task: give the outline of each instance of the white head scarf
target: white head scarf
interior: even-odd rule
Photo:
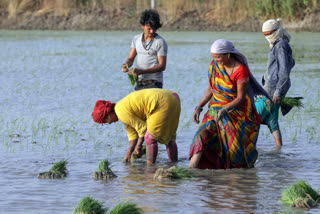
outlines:
[[[261,86],[254,77],[250,71],[246,57],[234,47],[232,43],[226,40],[222,39],[217,39],[211,46],[211,53],[220,54],[232,53],[235,57],[240,63],[245,65],[249,71],[249,79],[248,94],[253,104],[254,102],[254,97],[258,95],[262,95],[267,97],[267,98],[271,100],[270,96],[268,94]]]
[[[269,43],[270,48],[272,48],[275,42],[281,40],[279,39],[284,39],[288,41],[286,42],[289,42],[291,37],[286,30],[283,29],[280,23],[281,19],[276,19],[278,20],[272,19],[269,20],[263,23],[262,30],[262,32],[271,31],[275,30],[271,35],[267,36],[265,36]]]
[[[249,68],[246,57],[235,48],[234,47],[232,43],[226,40],[222,39],[217,39],[211,46],[211,53],[220,54],[233,53],[236,57],[236,58],[239,62],[243,64],[249,69]]]

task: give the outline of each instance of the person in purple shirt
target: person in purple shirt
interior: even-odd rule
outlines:
[[[268,101],[268,99],[264,97],[259,97],[255,102],[256,107],[259,115],[263,124],[267,125],[274,138],[275,142],[277,146],[282,146],[282,138],[279,126],[278,120],[280,104],[280,99],[285,97],[291,85],[290,77],[290,73],[295,64],[295,62],[292,56],[292,50],[289,44],[290,36],[282,27],[279,20],[272,19],[265,22],[262,27],[262,31],[264,35],[268,41],[271,49],[268,58],[267,70],[263,77],[262,82],[263,87],[268,93],[272,99],[272,102]]]

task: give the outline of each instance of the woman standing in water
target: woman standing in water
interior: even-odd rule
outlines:
[[[269,94],[272,98],[273,103],[267,101],[266,97],[261,97],[256,100],[255,104],[258,112],[261,118],[262,123],[267,125],[274,138],[275,142],[277,146],[282,146],[282,138],[278,122],[278,118],[280,105],[280,99],[284,97],[287,93],[291,85],[290,77],[290,73],[295,64],[295,62],[292,56],[292,50],[289,44],[290,39],[290,35],[283,29],[279,21],[272,19],[265,22],[262,27],[262,31],[264,35],[268,41],[271,49],[268,58],[267,71],[264,75],[262,83],[264,88]]]
[[[122,66],[122,71],[134,76],[138,78],[136,83],[135,90],[140,90],[146,88],[163,88],[163,72],[166,68],[167,44],[165,40],[158,34],[156,33],[158,29],[162,26],[160,22],[160,18],[158,12],[154,10],[145,10],[142,14],[140,18],[140,22],[143,33],[135,36],[132,41],[131,48],[129,55],[125,62]],[[127,69],[132,66],[134,61],[137,56],[137,67],[134,69]]]
[[[209,85],[198,105],[197,105],[193,114],[193,119],[195,123],[199,123],[199,117],[203,106],[209,102],[209,109],[205,115],[193,139],[190,149],[189,157],[190,161],[189,168],[212,169],[247,168],[253,167],[258,155],[256,148],[256,142],[258,135],[258,131],[257,127],[260,123],[260,118],[255,109],[254,102],[254,96],[259,95],[269,96],[257,82],[249,70],[246,58],[235,48],[232,43],[223,39],[219,39],[212,44],[211,49],[211,53],[213,60],[210,65],[208,73],[209,79]]]

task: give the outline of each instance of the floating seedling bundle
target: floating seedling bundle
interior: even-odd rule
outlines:
[[[76,208],[74,208],[74,214],[106,214],[104,213],[108,210],[105,208],[104,209],[102,203],[88,196],[83,198],[82,198]]]
[[[193,178],[193,174],[189,169],[177,167],[176,168],[175,166],[168,169],[161,168],[157,169],[157,170],[154,175],[153,179],[157,180],[168,179],[184,179]]]
[[[66,167],[67,161],[60,161],[56,163],[55,163],[48,172],[45,172],[39,173],[38,178],[53,179],[60,179],[66,177],[68,173],[68,171]]]
[[[126,202],[124,203],[120,203],[115,206],[108,214],[142,214],[142,210],[139,208],[138,208],[136,204],[130,202]]]
[[[97,171],[93,173],[95,181],[96,180],[108,180],[117,177],[112,171],[110,167],[110,163],[107,159],[103,160],[99,163]]]
[[[314,207],[319,203],[320,197],[318,193],[308,184],[301,180],[298,181],[298,182],[283,190],[282,195],[282,197],[280,201],[281,203],[288,204],[295,207],[305,208],[309,208]]]
[[[39,173],[38,178],[43,179],[61,179],[67,176],[68,171],[67,171],[66,167],[67,161],[63,160],[65,161],[60,161],[54,164],[51,169],[47,172]]]
[[[106,213],[108,209],[103,207],[103,203],[100,202],[88,196],[80,200],[80,201],[76,208],[74,208],[74,214],[104,214]],[[141,209],[137,207],[137,205],[133,203],[129,202],[124,202],[126,203],[120,203],[115,206],[108,214],[141,214],[143,213]]]

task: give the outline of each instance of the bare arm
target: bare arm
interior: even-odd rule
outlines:
[[[134,152],[137,156],[139,159],[143,154],[142,149],[142,145],[144,141],[144,137],[139,137],[137,143],[135,147]]]
[[[197,106],[198,108],[195,109],[193,115],[193,121],[198,124],[200,123],[199,118],[202,107],[208,103],[212,96],[211,87],[209,84],[203,96]]]
[[[237,84],[237,96],[234,100],[224,107],[224,108],[228,111],[236,107],[244,102],[246,93],[247,93],[248,83],[247,81],[247,83],[239,84]]]
[[[131,140],[130,139],[129,144],[128,150],[125,157],[123,161],[126,162],[130,162],[131,155],[133,152],[136,146],[138,139],[133,139],[135,140]]]
[[[136,50],[135,48],[131,48],[127,59],[126,58],[125,64],[127,64],[128,68],[132,66],[134,61],[137,54]],[[123,73],[124,72],[127,72],[128,70],[124,68],[122,68]]]

